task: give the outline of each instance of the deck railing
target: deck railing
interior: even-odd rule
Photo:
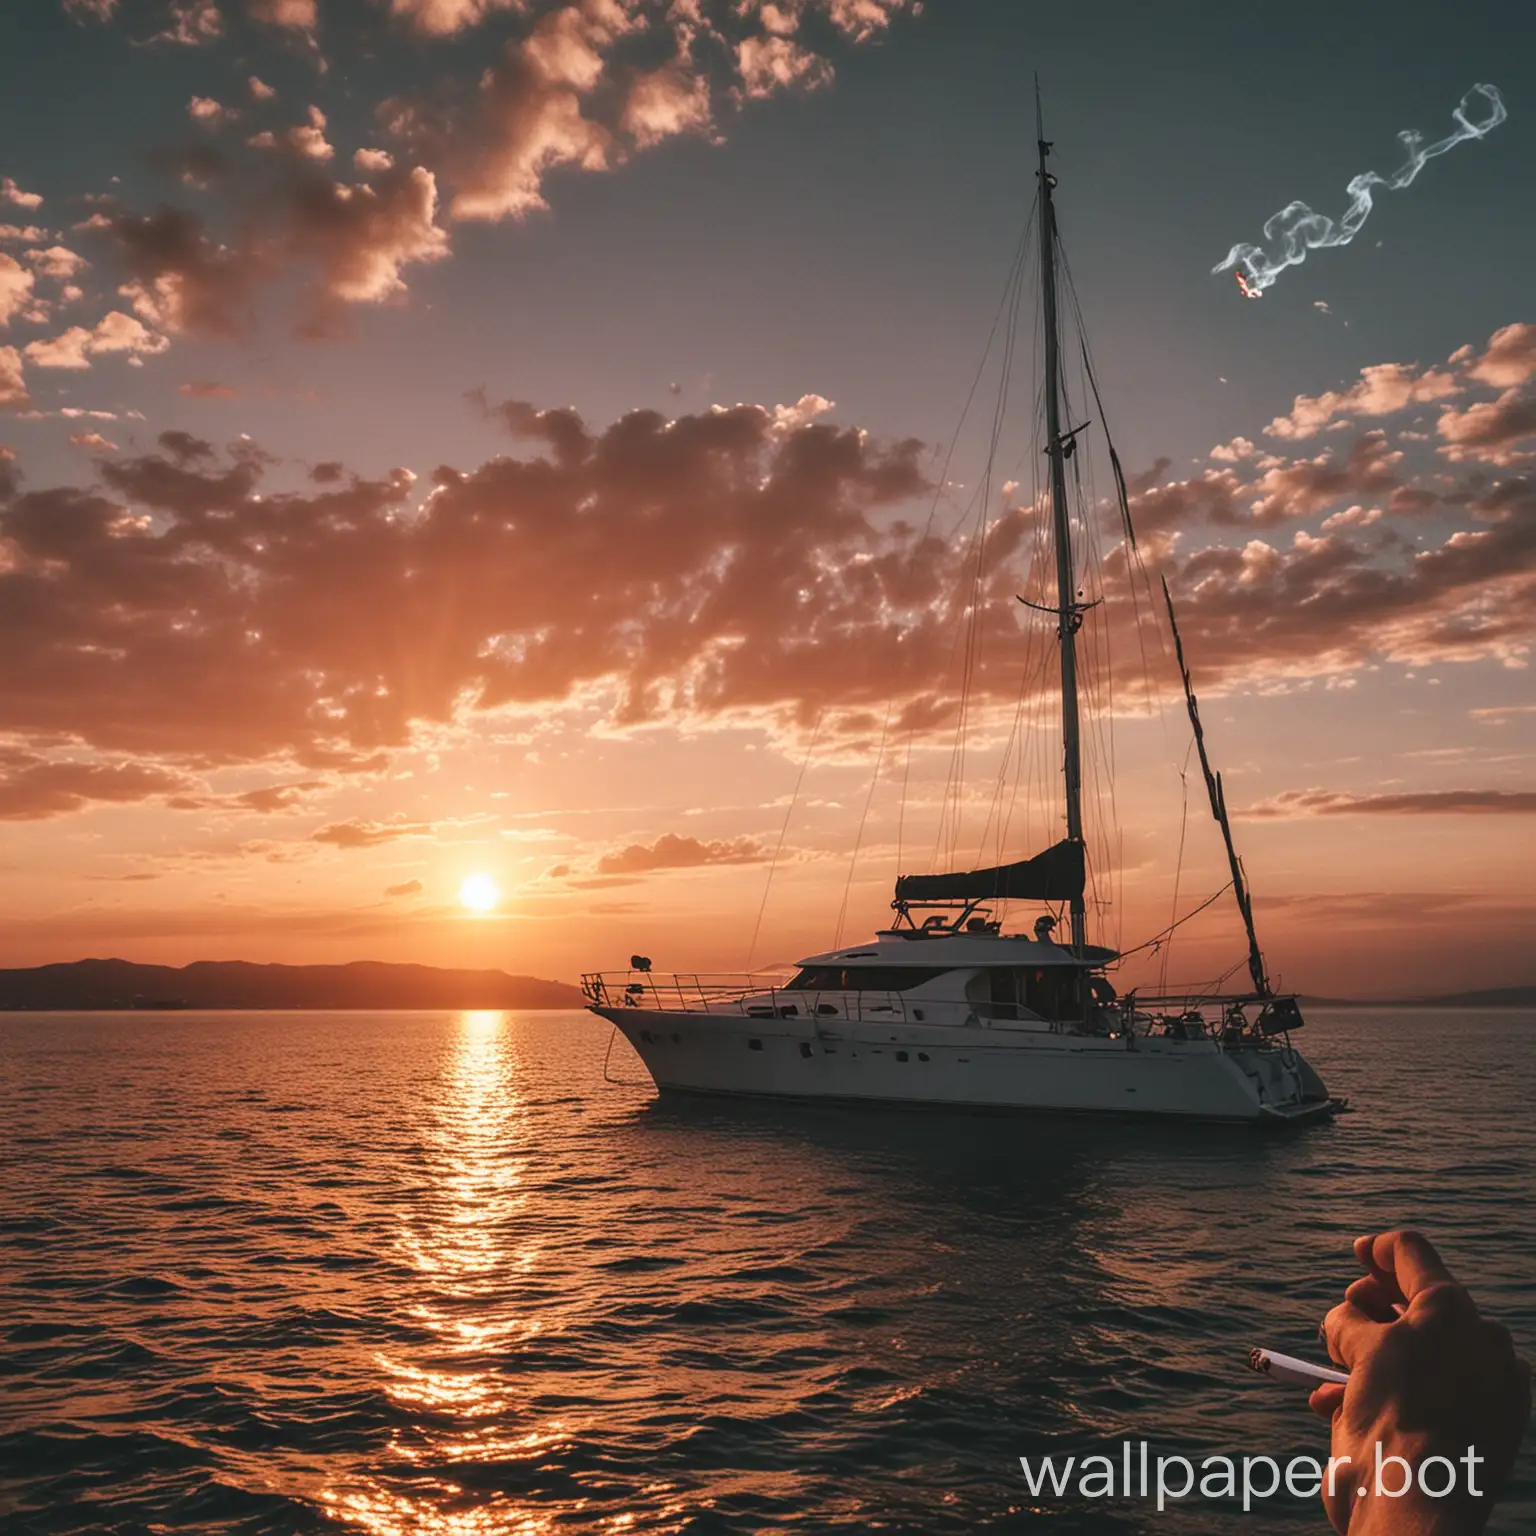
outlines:
[[[813,1023],[854,1022],[934,1022],[924,1018],[924,1010],[966,1006],[981,1021],[1039,1020],[1039,1016],[1023,1005],[952,998],[919,998],[911,1000],[903,991],[867,989],[808,989],[785,986],[785,978],[779,973],[658,973],[634,971],[586,974],[582,978],[582,990],[589,1003],[595,1006],[704,1014],[807,1019]]]
[[[620,971],[582,975],[582,995],[593,1006],[721,1016],[801,1018],[818,1025],[841,1021],[922,1023],[924,1009],[965,1004],[981,1022],[1045,1021],[1052,1030],[1079,1031],[1085,1024],[1047,1022],[1024,1005],[999,1002],[922,998],[912,1000],[902,991],[811,990],[788,986],[783,973],[669,973]],[[1191,993],[1152,997],[1133,993],[1101,1007],[1095,1032],[1190,1035],[1210,1039],[1218,1045],[1235,1037],[1227,1010],[1234,1004],[1260,1007],[1287,999]],[[1241,1035],[1246,1042],[1261,1043],[1269,1032],[1253,1025],[1244,1014]],[[1216,1019],[1199,1018],[1201,1007],[1218,1009]]]
[[[745,1012],[745,999],[766,994],[774,997],[785,985],[783,973],[662,973],[634,971],[583,974],[581,981],[582,992],[589,1003],[600,1006],[641,1008],[677,1012],[730,1012],[734,1003]]]

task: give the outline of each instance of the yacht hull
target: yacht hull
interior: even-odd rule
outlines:
[[[836,1020],[833,1028],[805,1018],[758,1018],[600,1006],[591,1010],[613,1023],[637,1051],[659,1091],[834,1101],[861,1101],[1025,1111],[1155,1116],[1278,1124],[1325,1117],[1340,1107],[1298,1054],[1275,1049],[1223,1048],[1213,1041],[1136,1037],[1134,1041],[1003,1026],[903,1025]]]

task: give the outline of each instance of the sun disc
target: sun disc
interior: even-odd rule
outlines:
[[[500,891],[492,879],[486,874],[472,874],[465,878],[459,890],[459,900],[468,909],[478,912],[488,912],[496,906],[500,899]]]

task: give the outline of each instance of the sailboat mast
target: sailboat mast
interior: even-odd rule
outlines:
[[[1060,371],[1055,259],[1056,233],[1052,192],[1056,181],[1045,166],[1052,145],[1043,137],[1043,119],[1037,82],[1037,138],[1040,191],[1040,259],[1043,309],[1046,428],[1055,552],[1060,651],[1061,695],[1067,837],[1080,845],[1083,841],[1081,794],[1081,754],[1077,676],[1076,635],[1082,619],[1082,607],[1077,603],[1064,463],[1069,444],[1061,429],[1059,390]],[[1078,951],[1086,942],[1086,909],[1081,891],[1070,902],[1071,945]]]

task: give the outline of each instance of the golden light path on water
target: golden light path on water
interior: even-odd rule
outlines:
[[[537,1276],[543,1249],[532,1233],[545,1224],[530,1214],[528,1108],[520,1094],[508,1017],[497,1010],[461,1014],[458,1036],[425,1121],[425,1156],[430,1185],[419,1213],[402,1213],[395,1243],[421,1281],[419,1298],[404,1310],[434,1338],[428,1367],[381,1352],[374,1358],[386,1391],[416,1419],[417,1436],[392,1435],[388,1452],[408,1478],[364,1474],[326,1489],[321,1496],[328,1513],[375,1536],[533,1536],[569,1525],[588,1502],[526,1504],[506,1493],[481,1486],[472,1489],[425,1467],[534,1465],[593,1428],[583,1416],[540,1417],[515,1373],[515,1352],[545,1331],[549,1319],[517,1305],[518,1282]],[[636,1521],[633,1513],[593,1511],[581,1523],[586,1529],[621,1532]],[[647,1490],[655,1530],[654,1512],[672,1490],[660,1482]]]
[[[457,1041],[440,1084],[440,1097],[425,1121],[426,1159],[430,1185],[421,1213],[402,1214],[396,1245],[422,1280],[422,1298],[406,1310],[439,1341],[432,1354],[448,1363],[428,1369],[380,1352],[375,1361],[391,1398],[434,1425],[424,1447],[393,1435],[389,1451],[403,1463],[505,1461],[533,1453],[561,1436],[565,1426],[553,1420],[513,1435],[504,1426],[516,1417],[517,1399],[508,1377],[486,1359],[540,1329],[540,1322],[509,1309],[503,1299],[509,1272],[529,1272],[539,1261],[535,1243],[508,1248],[506,1235],[528,1198],[523,1186],[527,1157],[518,1135],[523,1114],[500,1012],[464,1013]],[[356,1486],[329,1488],[323,1497],[334,1514],[380,1536],[436,1531],[458,1536],[520,1536],[549,1529],[549,1517],[495,1499],[457,1511],[444,1507],[466,1491],[443,1478],[402,1483],[367,1477]]]

